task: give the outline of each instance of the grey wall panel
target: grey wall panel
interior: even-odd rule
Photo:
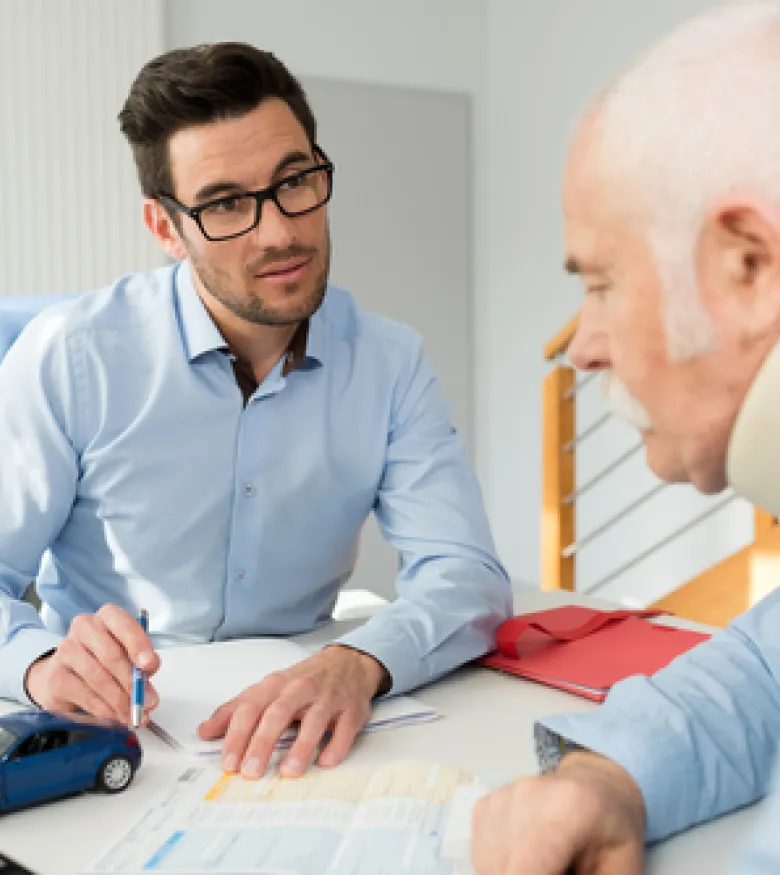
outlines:
[[[473,431],[473,380],[471,321],[472,292],[470,100],[467,96],[322,80],[304,81],[320,125],[320,143],[337,166],[331,216],[334,252],[332,280],[353,292],[362,306],[404,322],[420,331],[452,410],[453,419],[471,452]],[[372,520],[365,530],[358,568],[351,585],[392,596],[397,556],[382,541]]]

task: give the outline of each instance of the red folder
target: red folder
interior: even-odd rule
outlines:
[[[648,618],[659,616],[664,612],[624,610],[603,611],[576,606],[567,606],[514,617],[500,625],[497,634],[497,651],[479,660],[481,665],[549,685],[597,701],[602,701],[614,684],[632,675],[651,675],[680,655],[710,637],[706,634],[649,623]]]

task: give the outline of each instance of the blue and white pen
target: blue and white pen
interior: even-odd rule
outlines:
[[[133,678],[131,708],[131,716],[133,728],[138,728],[142,724],[144,716],[144,712],[146,673],[134,665],[133,670]],[[148,612],[141,609],[138,621],[145,634],[148,633]]]

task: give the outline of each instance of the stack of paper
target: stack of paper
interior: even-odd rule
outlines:
[[[151,729],[171,745],[195,756],[219,755],[223,741],[203,741],[197,734],[198,725],[209,717],[221,705],[273,672],[285,669],[311,655],[309,650],[289,640],[264,638],[167,648],[160,651],[162,666],[152,681],[160,697],[160,705],[152,713]],[[372,715],[363,731],[372,731],[436,719],[439,715],[436,710],[411,697],[400,696],[375,703]],[[279,747],[289,746],[295,734],[289,731],[280,741]]]
[[[470,809],[479,794],[477,776],[469,770],[445,764],[406,761],[369,769],[344,766],[326,772],[315,768],[298,780],[284,780],[274,773],[254,783],[235,775],[223,775],[212,765],[196,765],[188,769],[88,871],[94,873],[194,873],[314,875],[396,875],[400,872],[451,875],[468,872]],[[465,812],[451,825],[451,811],[465,789]]]

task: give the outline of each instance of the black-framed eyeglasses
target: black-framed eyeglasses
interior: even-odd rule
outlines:
[[[284,177],[265,189],[224,196],[202,203],[195,207],[187,207],[171,195],[164,193],[156,194],[156,199],[166,207],[182,213],[193,219],[206,239],[215,242],[232,239],[248,233],[259,225],[264,202],[272,200],[283,215],[293,218],[313,212],[326,204],[332,196],[334,166],[319,146],[315,146],[315,153],[320,162],[311,167]]]

